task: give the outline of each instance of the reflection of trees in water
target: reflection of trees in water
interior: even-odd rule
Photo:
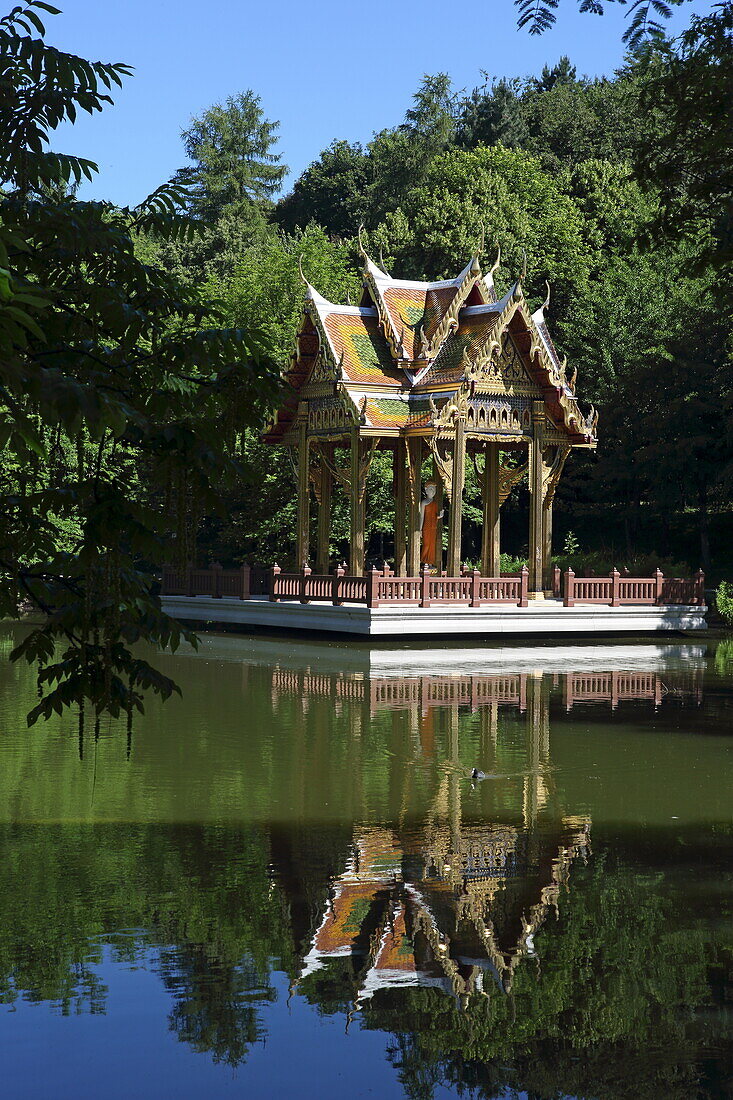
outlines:
[[[153,965],[173,999],[169,1025],[181,1040],[221,1061],[237,1064],[244,1060],[252,1043],[262,1036],[261,1009],[275,997],[270,982],[270,960],[274,957],[291,966],[292,942],[281,893],[273,890],[269,869],[270,849],[265,830],[117,825],[113,826],[7,827],[0,832],[5,859],[0,866],[0,995],[7,1004],[19,999],[52,1002],[65,1012],[106,1012],[106,991],[94,968],[103,959],[100,941],[110,943],[113,960],[131,964],[152,953]]]
[[[211,954],[205,944],[183,944],[161,950],[156,968],[173,999],[174,1006],[169,1017],[170,1026],[180,1040],[187,1043],[197,1052],[209,1053],[214,1060],[236,1065],[245,1061],[250,1046],[264,1037],[260,1008],[275,999],[275,991],[269,983],[269,969],[258,966],[248,955],[234,965]]]
[[[508,1086],[546,1096],[563,1092],[578,1096],[684,1098],[707,1094],[697,1082],[706,1071],[724,1097],[720,1079],[731,1051],[720,1009],[733,984],[731,961],[709,930],[719,918],[719,893],[688,903],[699,857],[707,867],[726,866],[732,838],[721,834],[716,846],[703,850],[695,832],[680,830],[677,863],[641,848],[630,834],[614,838],[614,849],[628,855],[596,854],[587,866],[576,859],[560,900],[560,920],[549,914],[535,940],[536,957],[516,967],[508,996],[495,982],[462,1001],[431,986],[376,989],[350,1024],[390,1032],[390,1057],[408,1095],[425,1100],[436,1082],[477,1089],[477,1095],[497,1096]],[[57,1002],[68,1010],[104,1011],[104,991],[92,985],[101,937],[112,944],[116,959],[134,961],[150,951],[173,1001],[170,1023],[177,1036],[198,1051],[230,1064],[241,1063],[262,1032],[262,1011],[273,997],[270,959],[293,975],[323,912],[330,878],[342,864],[347,846],[344,829],[281,827],[271,841],[265,829],[96,827],[6,829],[2,838],[6,859],[0,867],[0,977],[5,1000],[20,996]],[[339,957],[308,976],[300,993],[321,1012],[351,1012],[359,980],[353,957]],[[532,866],[518,877],[516,898],[531,898]],[[414,844],[414,831],[403,835],[404,847]],[[664,832],[657,843],[669,849],[670,837]],[[414,856],[400,866],[416,868]]]
[[[725,867],[731,838],[721,835],[719,849],[703,851],[693,829],[662,835],[659,849],[641,854],[642,836],[618,835],[609,853],[583,864],[585,820],[565,812],[550,763],[549,707],[640,695],[652,712],[659,703],[659,677],[567,677],[487,677],[404,684],[350,682],[343,723],[332,723],[332,697],[325,695],[308,710],[288,684],[279,684],[284,727],[297,704],[301,718],[286,790],[275,792],[306,821],[317,820],[333,790],[346,790],[349,824],[221,828],[217,826],[124,826],[7,827],[0,832],[5,856],[0,868],[0,997],[55,1001],[65,1011],[105,1011],[105,992],[94,969],[105,940],[121,963],[149,956],[172,999],[169,1023],[178,1038],[201,1053],[235,1066],[263,1034],[264,1011],[274,997],[272,960],[295,981],[325,914],[338,911],[345,867],[363,828],[352,829],[351,820],[376,819],[389,857],[354,913],[346,954],[327,959],[299,983],[299,995],[323,1013],[345,1012],[350,1025],[389,1032],[389,1056],[408,1096],[427,1100],[440,1082],[490,1098],[511,1087],[543,1096],[684,1097],[724,1095],[730,1047],[719,1006],[730,996],[732,968],[715,932],[722,910],[703,910],[696,867]],[[416,969],[434,960],[443,943],[451,963],[437,972],[444,984],[387,986],[375,979],[367,997],[358,997],[384,935],[385,960],[404,944],[388,940],[401,915]],[[471,705],[482,766],[504,777],[470,786],[464,720]],[[494,976],[476,984],[477,961],[493,964]],[[666,862],[678,836],[682,857],[676,866]],[[317,768],[327,774],[324,787],[307,781]],[[365,882],[368,862],[363,852],[355,873]],[[247,768],[258,764],[250,741]]]
[[[694,927],[694,919],[682,922],[674,901],[649,888],[649,879],[604,855],[585,867],[575,867],[572,887],[563,901],[561,921],[547,923],[538,944],[542,973],[519,967],[510,996],[472,997],[458,1010],[431,988],[377,993],[364,1008],[364,1027],[390,1031],[401,1040],[394,1049],[410,1049],[410,1059],[399,1062],[402,1075],[419,1066],[414,1094],[423,1098],[425,1074],[438,1068],[444,1082],[476,1090],[477,1096],[496,1097],[513,1088],[539,1096],[604,1096],[604,1100],[676,1098],[728,1095],[721,1076],[732,1073],[730,1039],[723,1016],[714,1012],[710,976],[718,966],[727,966],[728,980],[733,979],[730,958],[712,944],[710,934]],[[706,1092],[706,1075],[718,1082]]]

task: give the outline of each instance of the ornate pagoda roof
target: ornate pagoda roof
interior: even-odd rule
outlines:
[[[526,435],[530,400],[544,399],[549,422],[571,446],[595,447],[597,414],[581,412],[575,393],[575,372],[570,376],[554,345],[545,318],[549,295],[541,309],[530,311],[520,279],[499,299],[496,293],[493,268],[484,274],[475,255],[455,279],[430,282],[396,279],[378,267],[362,248],[364,290],[361,305],[340,305],[326,300],[307,280],[303,318],[286,378],[291,391],[263,437],[270,443],[289,442],[303,401],[327,409],[317,422],[316,430],[335,434],[357,424],[364,435],[428,434],[445,425],[445,410],[463,402],[470,431],[503,430],[496,402],[492,421],[486,395],[506,399],[512,407],[503,422],[504,431]],[[333,415],[334,403],[340,404],[341,418]]]
[[[423,845],[415,835],[405,841],[390,829],[373,827],[355,835],[353,853],[343,873],[337,877],[301,968],[299,982],[336,959],[350,959],[357,1004],[379,991],[402,986],[435,986],[458,995],[486,991],[482,972],[488,972],[502,991],[510,990],[515,969],[524,957],[535,954],[534,938],[551,910],[557,914],[561,890],[568,882],[571,864],[579,854],[586,860],[590,845],[590,819],[564,815],[549,832],[542,831],[533,838],[542,850],[530,869],[522,855],[527,845],[528,830],[477,824],[460,831],[458,850],[452,850],[453,827],[439,826],[438,848],[426,837]]]

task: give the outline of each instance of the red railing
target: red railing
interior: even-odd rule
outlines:
[[[369,699],[371,711],[452,705],[467,706],[473,710],[493,704],[518,706],[523,713],[526,709],[530,674],[473,675],[357,678],[344,673],[320,673],[315,671],[274,668],[271,673],[275,696],[285,695],[310,696],[360,702]],[[647,700],[660,705],[668,691],[659,674],[652,671],[574,671],[554,675],[554,686],[561,689],[563,703],[568,712],[575,704],[609,702],[614,709],[620,702]],[[700,670],[691,670],[693,679],[682,688],[681,695],[689,694],[700,702]]]
[[[299,572],[283,572],[277,564],[264,577],[262,568],[254,572],[248,565],[230,571],[215,563],[211,568],[188,567],[184,569],[163,567],[161,594],[175,596],[250,599],[254,595],[268,596],[270,601],[329,602],[335,605],[360,604],[373,608],[383,605],[406,604],[423,607],[442,605],[477,607],[487,604],[508,604],[526,608],[529,601],[527,566],[518,574],[483,578],[478,570],[465,570],[459,578],[431,573],[426,566],[418,577],[396,577],[386,564],[382,571],[371,569],[364,578],[348,575],[344,566],[339,566],[332,575],[313,573],[307,565]],[[652,577],[639,578],[623,577],[614,569],[608,577],[577,577],[569,568],[561,579],[559,568],[553,567],[552,594],[570,608],[577,603],[603,604],[614,607],[624,605],[704,605],[704,574],[700,571],[692,579],[666,578],[658,569]]]
[[[563,601],[565,606],[572,606],[576,603],[598,603],[612,606],[629,605],[686,605],[701,606],[705,604],[704,575],[700,570],[692,579],[666,578],[658,568],[652,577],[641,578],[623,577],[615,568],[607,578],[593,577],[577,577],[570,568],[564,574],[564,592]]]
[[[246,600],[250,598],[250,566],[246,565],[234,570],[225,570],[218,563],[207,569],[191,567],[180,569],[164,566],[162,571],[161,590],[162,595],[180,595],[192,597],[205,595],[216,598],[226,597]]]
[[[367,606],[374,608],[381,605],[407,602],[424,608],[434,605],[444,605],[477,607],[490,603],[512,603],[519,606],[527,606],[528,596],[528,572],[526,566],[517,577],[484,578],[478,570],[466,571],[459,577],[431,573],[428,567],[424,567],[419,577],[396,578],[386,565],[382,572],[372,569],[367,575]]]

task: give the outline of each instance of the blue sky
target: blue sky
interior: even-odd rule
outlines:
[[[93,60],[124,61],[135,67],[135,74],[116,95],[115,105],[91,119],[86,116],[72,129],[65,129],[53,144],[61,150],[87,156],[99,163],[100,175],[80,193],[85,198],[105,197],[121,204],[138,202],[185,162],[179,134],[190,118],[211,104],[250,87],[260,96],[266,116],[280,120],[280,149],[294,179],[334,138],[366,141],[373,131],[399,123],[424,73],[448,71],[459,90],[482,82],[481,69],[494,76],[531,74],[567,53],[580,72],[592,75],[610,74],[621,60],[625,9],[611,3],[604,17],[579,16],[572,0],[562,0],[556,27],[537,39],[518,29],[512,0],[487,0],[461,5],[449,2],[392,0],[326,0],[262,2],[226,0],[205,4],[191,0],[53,0],[63,14],[47,19],[48,39],[57,46]],[[673,30],[685,26],[697,3],[674,12]]]

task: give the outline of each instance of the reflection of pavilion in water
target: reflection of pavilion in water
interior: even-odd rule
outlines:
[[[384,828],[363,828],[356,831],[352,855],[343,873],[335,880],[325,912],[304,962],[301,979],[333,959],[347,957],[352,964],[360,1002],[382,989],[409,986],[437,986],[461,999],[474,992],[488,993],[487,978],[509,993],[515,969],[522,957],[535,955],[534,937],[550,912],[558,913],[561,889],[567,884],[571,863],[578,854],[588,858],[590,823],[586,817],[564,817],[553,832],[494,825],[453,826],[437,822],[427,828],[423,837],[403,836]]]
[[[427,678],[360,681],[364,691],[355,697],[379,709],[403,707],[423,720],[437,707],[448,713],[449,750],[425,821],[419,826],[364,826],[355,828],[351,854],[342,873],[334,880],[328,901],[305,958],[301,979],[339,959],[350,965],[358,1003],[380,990],[410,986],[435,986],[453,994],[462,1002],[472,993],[488,993],[492,981],[509,993],[521,958],[536,956],[534,938],[550,913],[557,915],[563,888],[567,886],[571,865],[579,854],[585,861],[590,849],[590,818],[565,814],[557,804],[549,757],[549,682],[538,674],[438,680]],[[458,708],[473,701],[494,719],[499,705],[517,706],[526,717],[527,754],[525,768],[515,776],[517,801],[516,823],[468,820],[462,805],[472,786],[458,755]],[[654,691],[654,684],[645,682],[644,691]]]
[[[567,712],[579,703],[616,706],[627,701],[647,702],[654,709],[680,690],[651,670],[533,672],[453,675],[369,675],[277,668],[272,673],[273,704],[283,696],[332,699],[336,710],[348,705],[357,724],[381,712],[406,712],[415,759],[436,758],[435,723],[448,726],[447,756],[438,766],[439,779],[425,821],[417,826],[363,826],[355,828],[350,855],[342,872],[335,878],[319,924],[311,938],[299,980],[334,965],[347,965],[358,1004],[380,991],[408,986],[435,986],[453,994],[462,1004],[471,993],[489,993],[493,983],[506,993],[512,990],[516,968],[524,958],[536,958],[535,937],[549,916],[558,916],[575,858],[587,860],[590,849],[590,818],[568,812],[559,804],[550,761],[550,699],[555,696]],[[477,801],[465,768],[459,761],[459,710],[478,712],[482,745],[489,755],[496,748],[499,708],[513,708],[524,716],[526,747],[523,767],[509,777],[492,776],[479,790],[495,801],[496,809],[476,820]],[[700,701],[701,681],[693,668],[682,674],[683,696]],[[507,822],[507,793],[514,803],[513,817]]]
[[[323,674],[304,669],[274,668],[273,673],[273,697],[292,693],[300,698],[323,697],[332,699],[337,704],[342,701],[368,702],[371,714],[386,709],[417,709],[423,713],[429,708],[455,705],[469,707],[472,711],[493,703],[515,705],[524,713],[527,705],[527,684],[535,674],[523,672],[503,675],[403,676],[362,677],[339,673]],[[614,710],[621,702],[646,700],[660,706],[668,690],[659,674],[654,671],[615,670],[606,672],[574,671],[550,674],[548,679],[551,689],[559,690],[566,711],[579,703],[609,703]],[[701,680],[695,688],[698,697],[701,690]]]

